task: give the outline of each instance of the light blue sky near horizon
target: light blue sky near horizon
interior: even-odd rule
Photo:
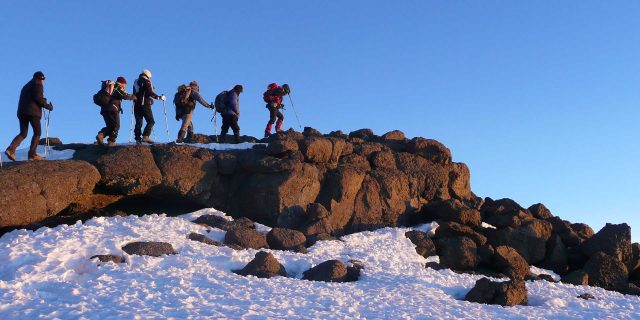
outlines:
[[[206,100],[211,101],[217,93],[240,82],[246,88],[241,97],[241,133],[260,137],[269,115],[260,96],[269,82],[290,83],[294,105],[303,126],[311,126],[323,132],[372,128],[378,135],[399,128],[409,137],[420,136],[439,140],[452,150],[454,161],[466,163],[470,167],[472,188],[479,197],[512,198],[525,207],[541,202],[565,220],[588,223],[597,232],[606,222],[631,224],[634,241],[640,240],[640,168],[640,131],[637,126],[640,115],[640,1],[534,1],[528,3],[512,1],[277,1],[193,1],[185,2],[165,1],[140,1],[129,3],[81,1],[33,1],[4,3],[0,18],[1,67],[0,102],[7,116],[0,118],[0,143],[5,147],[19,130],[15,113],[20,89],[37,69],[46,73],[45,96],[54,102],[50,135],[59,137],[65,142],[91,142],[104,123],[91,99],[101,80],[125,76],[131,84],[143,68],[150,68],[157,91],[171,96],[178,85],[196,79]],[[210,111],[198,106],[194,122],[197,133],[213,134]],[[162,104],[154,105],[156,139],[167,142]],[[130,105],[126,103],[118,142],[129,141]],[[170,139],[174,139],[180,124],[173,119],[173,107],[167,104]],[[285,111],[285,128],[298,127],[291,107]]]

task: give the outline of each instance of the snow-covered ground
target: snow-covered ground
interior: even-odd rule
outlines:
[[[34,231],[19,230],[3,235],[0,242],[0,318],[111,319],[185,318],[302,319],[450,319],[454,318],[491,319],[640,319],[640,297],[623,295],[598,288],[551,283],[545,281],[527,282],[530,306],[504,307],[471,303],[461,300],[480,277],[424,268],[425,259],[414,252],[414,246],[404,235],[406,228],[388,228],[345,236],[339,241],[322,241],[311,247],[308,254],[278,251],[271,251],[287,270],[289,277],[261,279],[236,275],[231,270],[240,269],[253,258],[256,250],[235,251],[229,248],[211,246],[185,238],[191,232],[203,233],[218,241],[223,239],[224,231],[206,228],[189,222],[201,214],[223,214],[212,209],[205,209],[179,217],[168,217],[160,215],[96,218],[84,223]],[[329,259],[349,260],[356,259],[364,263],[365,268],[359,281],[350,283],[326,283],[301,280],[302,273],[312,266]],[[160,257],[127,256],[120,248],[131,241],[163,241],[171,243],[180,254]],[[88,258],[96,254],[121,254],[126,256],[128,263],[99,265]],[[575,297],[583,293],[591,293],[596,299],[587,301]],[[428,231],[437,225],[424,225],[421,230]],[[268,227],[260,226],[259,230],[266,231]]]

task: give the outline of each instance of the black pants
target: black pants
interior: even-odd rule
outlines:
[[[153,127],[155,123],[151,107],[147,105],[141,106],[136,105],[134,108],[135,126],[134,132],[136,141],[141,141],[141,135],[147,137],[151,134]],[[146,122],[146,125],[143,132],[141,132],[143,117]]]
[[[233,130],[236,143],[239,143],[239,138],[240,128],[238,124],[238,117],[234,115],[230,115],[224,114],[222,116],[223,119],[221,131],[221,137],[223,142],[225,142],[227,131],[228,133],[229,127]]]
[[[100,131],[104,136],[108,136],[108,142],[115,142],[117,138],[120,127],[120,113],[117,111],[104,111],[101,113],[104,119],[105,123],[105,127],[100,130]]]
[[[41,128],[40,117],[34,116],[18,116],[19,122],[20,132],[13,140],[10,145],[7,149],[15,152],[16,149],[21,143],[27,137],[29,124],[30,124],[33,130],[33,135],[30,146],[28,154],[29,157],[33,157],[36,153],[37,146],[41,135]]]

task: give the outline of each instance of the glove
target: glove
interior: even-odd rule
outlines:
[[[215,110],[215,106],[213,102],[211,103],[210,104],[209,108]]]
[[[45,106],[45,110],[46,109],[50,111],[53,111],[53,107],[54,108],[52,103],[50,102]]]
[[[283,84],[283,86],[282,87],[285,93],[288,94],[290,93],[290,88],[288,84]]]
[[[176,121],[179,121],[180,119],[180,118],[177,114],[175,117]]]
[[[167,98],[163,95],[160,95],[159,99],[163,101],[167,100],[165,99]]]
[[[120,113],[123,114],[123,109],[121,108],[119,108]]]
[[[277,107],[283,109],[284,109],[285,105],[283,104],[281,104]]]

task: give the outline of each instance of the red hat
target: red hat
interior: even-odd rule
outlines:
[[[268,85],[268,89],[273,89],[278,87],[277,83],[272,83]]]
[[[116,82],[124,84],[127,84],[126,79],[123,77],[121,76],[117,78]]]

